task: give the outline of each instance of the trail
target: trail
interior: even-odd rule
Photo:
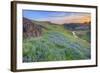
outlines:
[[[85,40],[80,38],[76,35],[75,31],[72,31],[73,36],[76,38],[83,40],[84,42],[88,42]]]
[[[76,38],[78,38],[78,37],[75,32],[76,31],[72,31],[73,36]]]

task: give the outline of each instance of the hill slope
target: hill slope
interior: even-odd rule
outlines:
[[[54,23],[44,22],[32,21],[35,25],[39,25],[43,26],[41,27],[42,29],[42,35],[38,37],[34,37],[23,39],[23,62],[32,62],[47,61],[54,61],[69,60],[74,60],[89,59],[91,58],[90,53],[90,44],[85,40],[79,38],[75,38],[72,34],[72,32],[66,29],[61,25],[53,24]],[[42,28],[43,27],[47,28],[46,29]]]

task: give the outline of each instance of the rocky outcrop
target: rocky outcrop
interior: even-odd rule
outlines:
[[[23,17],[23,37],[27,38],[28,37],[38,37],[42,35],[42,30],[41,26],[34,23],[30,20],[26,18]]]

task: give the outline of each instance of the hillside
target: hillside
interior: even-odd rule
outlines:
[[[67,29],[65,29],[63,25],[59,25],[55,24],[49,22],[37,21],[32,20],[32,22],[34,25],[41,26],[40,28],[42,32],[40,36],[36,37],[38,36],[33,37],[35,36],[30,36],[32,37],[28,38],[23,39],[23,62],[33,62],[48,61],[54,61],[69,60],[74,60],[89,59],[91,58],[90,53],[90,43],[85,40],[82,39],[78,37],[79,38],[74,37],[72,33],[73,32]]]

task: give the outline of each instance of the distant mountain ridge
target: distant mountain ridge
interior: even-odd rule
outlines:
[[[68,24],[63,24],[64,26],[64,28],[71,30],[89,30],[91,27],[91,25],[89,24],[82,23],[84,24],[80,23],[70,23]]]

